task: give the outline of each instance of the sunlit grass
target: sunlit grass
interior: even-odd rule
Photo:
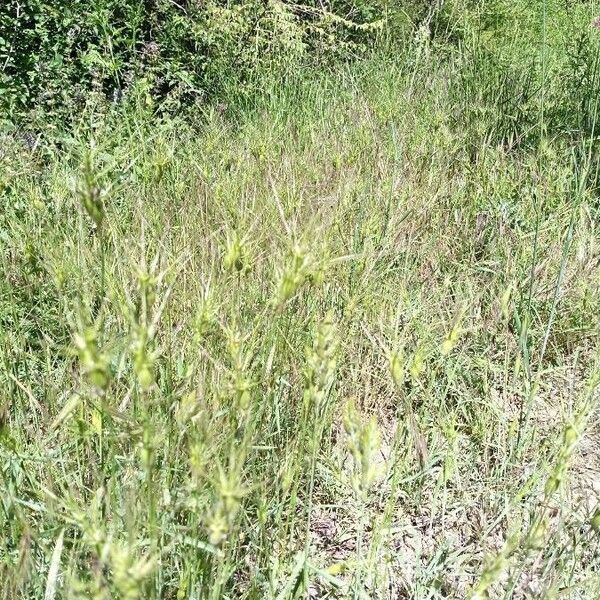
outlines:
[[[530,135],[529,114],[509,115],[471,87],[511,85],[472,68],[469,46],[460,60],[419,36],[402,57],[383,57],[268,91],[250,110],[206,111],[197,129],[173,120],[158,122],[141,113],[95,117],[92,110],[60,145],[43,143],[33,153],[7,134],[1,151],[2,183],[0,313],[0,568],[0,588],[5,598],[323,598],[548,597],[596,598],[598,593],[597,512],[599,481],[597,403],[600,298],[596,138],[590,130],[587,95],[565,131],[545,121]]]

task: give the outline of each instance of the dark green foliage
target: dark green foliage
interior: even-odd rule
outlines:
[[[259,88],[264,78],[297,66],[306,59],[324,61],[331,55],[357,50],[373,39],[384,21],[392,22],[390,6],[399,14],[399,7],[388,0],[347,0],[327,6],[316,0],[301,5],[283,0],[179,0],[26,0],[5,0],[0,8],[0,109],[10,119],[25,116],[39,120],[64,119],[88,102],[119,102],[135,88],[145,101],[161,100],[161,107],[176,108],[209,97],[223,97],[227,90],[235,89],[235,94],[245,94]]]

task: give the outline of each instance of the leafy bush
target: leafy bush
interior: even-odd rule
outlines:
[[[391,13],[389,0],[344,0],[328,8],[316,0],[300,5],[284,0],[181,0],[177,2],[170,0],[31,0],[24,4],[17,0],[8,0],[0,9],[0,106],[10,118],[26,113],[41,114],[45,120],[53,116],[64,117],[93,97],[117,102],[137,85],[148,91],[151,97],[168,101],[166,106],[222,95],[228,88],[244,95],[258,88],[264,78],[296,66],[310,57],[322,60],[340,52],[357,51],[371,39]]]

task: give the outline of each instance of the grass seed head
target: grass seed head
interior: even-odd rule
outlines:
[[[423,374],[426,368],[425,360],[426,356],[424,348],[420,345],[415,352],[410,363],[409,370],[411,377],[414,382],[417,382],[422,374]]]
[[[567,425],[564,430],[562,442],[555,465],[546,482],[544,492],[547,499],[551,496],[558,490],[565,479],[569,465],[572,456],[579,438],[578,430],[580,426],[579,422],[582,417],[578,417],[575,422]]]
[[[473,589],[468,600],[487,600],[489,597],[489,588],[497,582],[508,567],[510,559],[518,546],[518,539],[516,535],[508,539],[501,551],[487,560],[479,580]]]
[[[154,383],[154,357],[148,347],[149,342],[147,329],[143,325],[139,325],[134,328],[131,345],[131,349],[133,361],[134,370],[137,376],[139,384],[142,390],[148,390]]]
[[[102,186],[94,164],[93,149],[85,152],[81,172],[81,176],[77,186],[77,190],[81,203],[88,215],[99,229],[104,219],[105,215],[104,199],[105,191]]]
[[[108,357],[99,350],[97,340],[97,331],[92,327],[86,327],[74,336],[74,344],[84,376],[95,389],[103,392],[107,389],[110,379],[110,373],[108,365]]]
[[[366,498],[371,488],[381,473],[381,468],[374,459],[381,447],[381,437],[376,418],[373,416],[367,420],[358,412],[354,400],[349,400],[345,406],[343,414],[343,424],[347,437],[347,444],[353,459],[353,467],[352,484],[355,491],[360,498]]]
[[[112,569],[114,587],[122,600],[136,600],[143,597],[143,582],[151,573],[156,565],[154,559],[142,558],[135,561],[135,555],[131,549],[119,544],[112,543],[110,551],[110,561]]]
[[[395,350],[390,353],[388,361],[390,370],[394,383],[399,390],[403,388],[405,375],[404,358],[404,354],[402,350]]]
[[[218,310],[216,306],[212,295],[208,292],[200,299],[195,315],[194,322],[194,334],[196,343],[203,341],[206,336],[212,331],[213,331],[217,323]]]
[[[240,483],[238,474],[233,470],[227,474],[221,467],[219,477],[216,487],[216,501],[207,519],[207,529],[209,537],[209,542],[214,546],[219,546],[224,542],[229,534],[238,510],[241,500],[244,495],[244,491]]]
[[[274,305],[279,308],[283,306],[298,290],[308,280],[310,273],[311,257],[301,245],[295,244],[292,250],[292,254],[286,266],[279,275],[279,280],[273,301]]]
[[[225,271],[232,271],[240,273],[249,271],[251,267],[249,262],[248,249],[246,242],[239,235],[236,231],[227,235],[225,251],[223,259],[223,267]]]
[[[457,345],[461,332],[460,326],[457,323],[452,329],[443,341],[440,348],[441,355],[444,356],[448,355],[454,348]]]
[[[307,365],[305,371],[305,381],[304,402],[306,411],[312,406],[320,411],[327,393],[334,380],[337,363],[337,357],[338,341],[335,326],[330,313],[319,326],[312,346],[307,352]]]

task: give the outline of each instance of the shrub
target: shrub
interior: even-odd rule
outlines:
[[[17,0],[8,0],[0,9],[0,107],[8,118],[42,115],[44,120],[66,117],[91,98],[117,103],[138,84],[165,107],[176,108],[194,101],[221,96],[234,88],[236,94],[248,94],[260,87],[265,78],[297,66],[309,58],[322,61],[333,55],[361,50],[391,13],[389,0],[346,0],[326,8],[316,0],[300,5],[284,0],[179,0],[96,0],[30,0],[24,4]]]

